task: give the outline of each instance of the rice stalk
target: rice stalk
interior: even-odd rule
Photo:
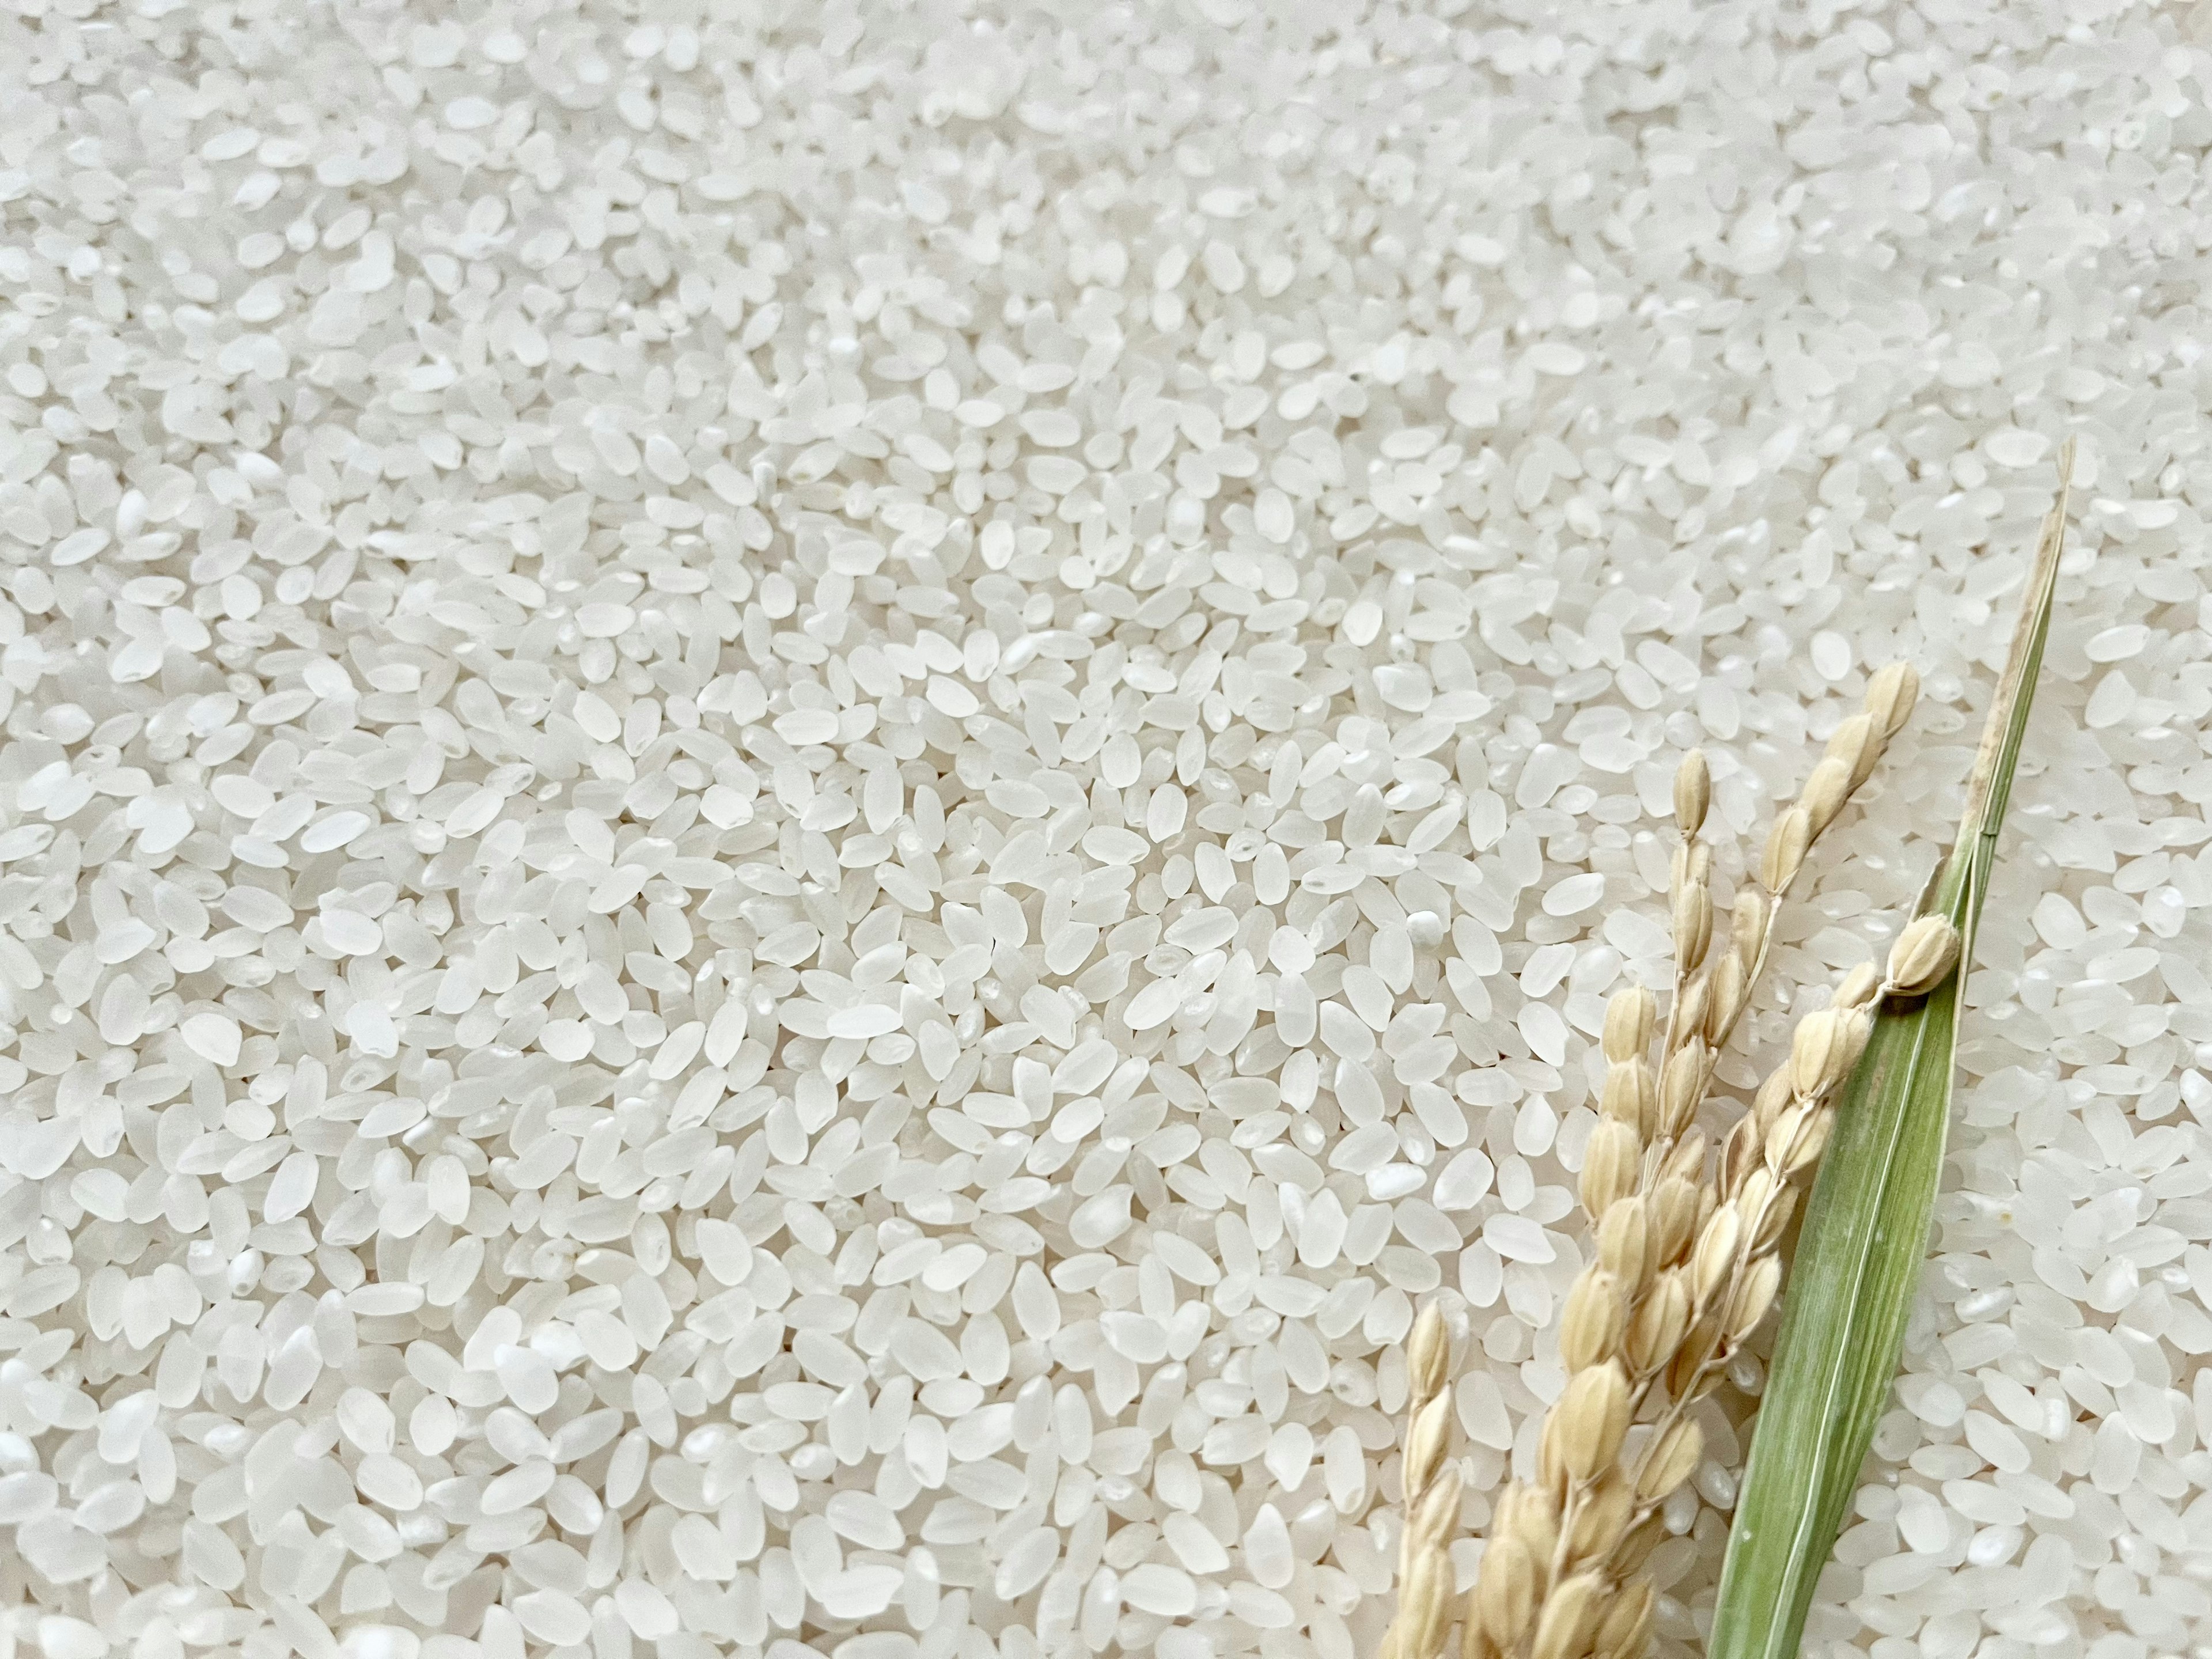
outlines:
[[[1843,1095],[1838,1136],[1814,1186],[1796,1253],[1789,1300],[1728,1545],[1708,1659],[1784,1659],[1796,1653],[1809,1601],[1853,1495],[1879,1413],[1890,1393],[1923,1258],[1948,1121],[1959,1013],[1977,928],[2043,655],[2064,532],[2073,452],[2070,441],[2059,456],[2059,495],[2045,523],[2007,666],[1992,703],[1956,842],[1891,957],[1889,981],[1864,1054]]]
[[[1797,802],[1778,817],[1756,870],[1735,900],[1725,939],[1716,939],[1710,846],[1699,837],[1710,802],[1710,776],[1701,752],[1686,757],[1675,784],[1679,845],[1670,895],[1676,966],[1665,1030],[1659,1032],[1655,1000],[1640,987],[1617,994],[1607,1010],[1601,1121],[1586,1147],[1579,1195],[1596,1234],[1597,1256],[1576,1281],[1562,1314],[1559,1351],[1569,1380],[1542,1425],[1537,1480],[1510,1486],[1498,1503],[1476,1584],[1463,1607],[1463,1659],[1633,1659],[1646,1643],[1656,1597],[1641,1569],[1662,1534],[1660,1508],[1697,1468],[1702,1433],[1686,1411],[1709,1389],[1771,1306],[1781,1279],[1777,1248],[1802,1177],[1826,1142],[1834,1098],[1865,1040],[1877,987],[1870,969],[1847,979],[1832,1006],[1802,1020],[1791,1048],[1714,1165],[1696,1116],[1771,951],[1775,915],[1815,843],[1869,775],[1917,698],[1917,676],[1900,664],[1875,676],[1863,710],[1839,726]],[[1422,1417],[1423,1327],[1408,1349],[1415,1398],[1408,1439],[1407,1516],[1400,1614],[1383,1650],[1389,1659],[1431,1659],[1445,1634],[1433,1601],[1433,1569],[1449,1544],[1422,1530],[1414,1443]]]

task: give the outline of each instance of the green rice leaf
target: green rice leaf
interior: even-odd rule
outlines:
[[[1839,1103],[1837,1125],[1807,1206],[1773,1362],[1729,1541],[1707,1659],[1793,1659],[1815,1585],[1857,1486],[1861,1467],[1895,1377],[1905,1331],[1923,1263],[1950,1110],[1957,1028],[1963,988],[2044,650],[2063,535],[2073,447],[2060,455],[2061,493],[2044,526],[2007,669],[1992,704],[1957,840],[1922,902],[1922,913],[1942,913],[1960,934],[1958,968],[1923,998],[1889,1000]]]

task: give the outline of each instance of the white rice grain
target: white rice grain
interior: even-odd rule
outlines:
[[[1878,952],[1939,846],[2057,439],[2081,441],[2081,514],[1962,1044],[1961,1122],[1900,1385],[1808,1651],[2144,1659],[2209,1643],[2208,1061],[2202,386],[2206,31],[2174,7],[2094,15],[1628,5],[1573,17],[1375,9],[1311,27],[1243,3],[1045,18],[833,6],[794,17],[365,9],[340,20],[70,0],[0,23],[0,1625],[50,1659],[239,1650],[386,1659],[983,1655],[1355,1659],[1379,1640],[1394,1589],[1401,1337],[1431,1295],[1468,1319],[1456,1394],[1474,1528],[1559,1382],[1550,1322],[1588,1250],[1572,1204],[1608,991],[1668,979],[1668,777],[1681,749],[1711,751],[1723,884],[1878,662],[1912,659],[1931,695],[1796,905],[1729,1083],[1750,1082],[1834,970]],[[1659,1650],[1694,1647],[1759,1366],[1707,1407],[1709,1461],[1660,1553]]]

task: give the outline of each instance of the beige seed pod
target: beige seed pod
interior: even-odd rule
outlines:
[[[1650,992],[1640,987],[1632,987],[1613,994],[1607,1005],[1601,1048],[1607,1061],[1616,1064],[1642,1058],[1649,1048],[1656,1019],[1656,1006]]]
[[[1823,1109],[1806,1115],[1776,1157],[1770,1145],[1770,1157],[1784,1178],[1796,1176],[1815,1163],[1824,1150],[1834,1127],[1835,1115],[1832,1109]]]
[[[1442,1392],[1449,1379],[1450,1337],[1440,1304],[1431,1301],[1423,1309],[1408,1339],[1407,1351],[1412,1407],[1417,1411]]]
[[[1632,1486],[1618,1469],[1611,1471],[1586,1493],[1571,1524],[1568,1543],[1570,1562],[1578,1564],[1603,1562],[1624,1538],[1633,1516],[1636,1503]]]
[[[1744,966],[1747,978],[1759,960],[1773,913],[1773,902],[1755,888],[1740,887],[1732,902],[1730,917],[1734,953]]]
[[[1811,838],[1817,838],[1839,813],[1851,794],[1850,767],[1844,762],[1831,757],[1819,763],[1809,775],[1800,799],[1799,807],[1807,814]]]
[[[1740,1221],[1739,1243],[1742,1236],[1755,1232],[1759,1218],[1781,1184],[1775,1171],[1762,1163],[1747,1171],[1733,1200]]]
[[[1686,842],[1678,844],[1670,861],[1670,902],[1690,889],[1711,886],[1711,848],[1706,842]]]
[[[1587,1571],[1565,1579],[1551,1592],[1539,1617],[1529,1659],[1578,1659],[1585,1652],[1604,1603],[1602,1575]]]
[[[1802,806],[1793,806],[1778,817],[1769,836],[1760,868],[1760,883],[1769,894],[1778,898],[1786,891],[1800,870],[1813,837],[1811,819]]]
[[[1451,1603],[1452,1569],[1448,1552],[1427,1549],[1416,1555],[1409,1565],[1401,1587],[1398,1622],[1401,1654],[1405,1659],[1427,1659],[1441,1651]]]
[[[1863,704],[1886,739],[1895,736],[1909,717],[1919,695],[1919,676],[1909,663],[1899,662],[1887,665],[1874,676]]]
[[[1778,1214],[1785,1219],[1796,1198],[1796,1189],[1785,1185],[1778,1185],[1755,1213],[1746,1212],[1744,1260],[1750,1262],[1773,1252],[1780,1231],[1775,1218]]]
[[[1762,1125],[1762,1131],[1771,1125],[1795,1097],[1791,1089],[1790,1066],[1785,1059],[1762,1083],[1754,1100],[1752,1115]]]
[[[1728,1373],[1717,1364],[1708,1364],[1680,1397],[1684,1405],[1695,1405],[1711,1394],[1716,1394],[1728,1377]]]
[[[1662,1178],[1674,1177],[1697,1183],[1702,1180],[1708,1148],[1706,1133],[1702,1128],[1692,1126],[1680,1135],[1661,1164],[1659,1174]]]
[[[1522,1640],[1535,1621],[1539,1566],[1528,1542],[1508,1530],[1494,1526],[1492,1538],[1485,1547],[1474,1596],[1476,1615],[1482,1628],[1500,1650],[1510,1650]]]
[[[1562,1448],[1564,1431],[1556,1405],[1545,1417],[1540,1431],[1537,1465],[1538,1483],[1556,1500],[1564,1501],[1570,1485],[1570,1475],[1565,1465]]]
[[[1836,1042],[1818,1091],[1823,1098],[1831,1097],[1844,1085],[1863,1051],[1872,1030],[1872,1014],[1869,1009],[1832,1009],[1836,1023]]]
[[[1710,945],[1712,920],[1712,903],[1710,888],[1699,881],[1686,884],[1674,902],[1672,926],[1679,969],[1685,974],[1692,973],[1699,966]]]
[[[1748,1339],[1770,1310],[1779,1291],[1783,1267],[1778,1255],[1766,1255],[1747,1267],[1730,1298],[1724,1322],[1729,1343],[1737,1346]]]
[[[1818,1103],[1798,1103],[1793,1100],[1766,1127],[1763,1135],[1754,1134],[1753,1145],[1757,1147],[1757,1161],[1778,1170],[1786,1166],[1786,1152],[1809,1121],[1823,1110]],[[1733,1182],[1724,1182],[1732,1191],[1741,1191],[1743,1175],[1739,1175]],[[1748,1127],[1756,1132],[1758,1126],[1755,1120],[1748,1117],[1739,1123],[1739,1129]],[[1747,1164],[1741,1174],[1748,1174],[1751,1165]]]
[[[1732,1203],[1718,1206],[1704,1227],[1692,1254],[1691,1287],[1693,1298],[1700,1306],[1709,1302],[1728,1278],[1735,1264],[1736,1249],[1743,1231],[1742,1216]]]
[[[1461,1659],[1504,1659],[1502,1650],[1483,1628],[1476,1607],[1475,1598],[1479,1592],[1472,1589],[1468,1594],[1466,1613],[1463,1622],[1460,1652]]]
[[[1629,1426],[1631,1400],[1626,1376],[1618,1362],[1610,1360],[1577,1373],[1569,1382],[1551,1416],[1559,1424],[1559,1454],[1566,1474],[1577,1482],[1588,1481],[1613,1462]]]
[[[1561,1316],[1559,1346],[1561,1364],[1571,1372],[1582,1370],[1608,1358],[1619,1347],[1626,1318],[1626,1307],[1619,1280],[1601,1267],[1591,1267],[1579,1275],[1569,1295]]]
[[[1424,1492],[1437,1478],[1449,1449],[1455,1402],[1450,1390],[1439,1392],[1413,1416],[1407,1434],[1404,1462],[1403,1486],[1407,1493]]]
[[[1624,1285],[1639,1292],[1645,1283],[1650,1261],[1648,1225],[1644,1204],[1633,1195],[1619,1200],[1607,1209],[1597,1226],[1597,1257],[1599,1263]]]
[[[1683,1033],[1702,1033],[1706,1028],[1711,1006],[1711,967],[1707,971],[1698,975],[1685,986],[1676,1014],[1675,1029]]]
[[[1727,1037],[1741,1012],[1747,992],[1747,978],[1743,961],[1733,950],[1716,957],[1701,982],[1706,988],[1706,1004],[1699,1026],[1709,1046],[1718,1048]]]
[[[1826,1086],[1828,1076],[1840,1047],[1839,1021],[1833,1010],[1823,1010],[1805,1017],[1793,1033],[1790,1061],[1790,1083],[1793,1092],[1801,1099],[1816,1097]]]
[[[1425,1659],[1443,1659],[1446,1640],[1452,1620],[1455,1603],[1452,1566],[1448,1554],[1439,1550],[1425,1559],[1437,1562],[1436,1594],[1426,1604],[1428,1613],[1418,1634]]]
[[[1521,1509],[1531,1488],[1519,1481],[1508,1480],[1493,1499],[1488,1536],[1492,1539],[1516,1535]]]
[[[1626,1126],[1637,1134],[1639,1144],[1649,1139],[1656,1125],[1656,1088],[1649,1061],[1640,1054],[1610,1065],[1605,1077],[1601,1104],[1605,1117]]]
[[[1668,1395],[1686,1406],[1706,1395],[1719,1381],[1725,1334],[1717,1316],[1697,1321],[1685,1340],[1684,1347],[1670,1363],[1664,1379]]]
[[[1692,1036],[1668,1060],[1660,1082],[1657,1128],[1659,1136],[1669,1138],[1680,1136],[1688,1127],[1704,1095],[1706,1076],[1706,1049],[1702,1037]]]
[[[1662,1377],[1668,1395],[1686,1405],[1708,1392],[1700,1384],[1717,1363],[1723,1335],[1718,1318],[1710,1316],[1694,1321],[1677,1352],[1670,1358]]]
[[[1886,993],[1907,997],[1923,996],[1937,988],[1950,973],[1959,957],[1960,936],[1948,920],[1942,915],[1929,914],[1914,920],[1897,936],[1888,957]]]
[[[1456,1533],[1463,1495],[1462,1479],[1456,1467],[1448,1463],[1423,1494],[1409,1522],[1408,1534],[1434,1549],[1447,1549]]]
[[[1655,1510],[1632,1528],[1613,1553],[1611,1566],[1616,1577],[1625,1578],[1641,1571],[1660,1542],[1669,1536],[1662,1513]]]
[[[1842,762],[1847,769],[1849,780],[1847,793],[1855,792],[1866,780],[1880,759],[1886,740],[1866,714],[1851,716],[1841,722],[1826,745],[1826,757]]]
[[[1602,1217],[1613,1205],[1635,1190],[1642,1149],[1635,1132],[1624,1123],[1606,1117],[1595,1124],[1586,1147],[1579,1182],[1579,1194],[1586,1212],[1594,1218]]]
[[[1784,1185],[1778,1189],[1766,1205],[1752,1235],[1749,1248],[1753,1253],[1761,1253],[1773,1249],[1785,1228],[1797,1200],[1798,1188]]]
[[[1686,838],[1695,836],[1702,826],[1709,809],[1711,795],[1710,770],[1703,750],[1693,748],[1683,757],[1674,782],[1674,811],[1680,835]]]
[[[1656,1591],[1649,1580],[1640,1580],[1625,1586],[1614,1598],[1599,1624],[1591,1645],[1594,1659],[1640,1659],[1650,1636],[1656,1605]]]
[[[1858,1008],[1869,1006],[1880,992],[1880,976],[1871,963],[1861,963],[1848,973],[1837,990],[1833,1006],[1841,1008]]]
[[[1493,1536],[1503,1536],[1509,1529],[1526,1543],[1540,1565],[1550,1562],[1557,1548],[1559,1532],[1559,1510],[1549,1494],[1541,1489],[1516,1482],[1507,1490],[1515,1498],[1510,1529],[1502,1515],[1493,1522]]]
[[[1698,1224],[1698,1189],[1695,1184],[1675,1176],[1662,1178],[1651,1192],[1651,1249],[1655,1261],[1662,1265],[1677,1261],[1690,1243]]]
[[[1693,1474],[1702,1455],[1703,1431],[1693,1419],[1680,1418],[1660,1435],[1645,1455],[1637,1481],[1638,1497],[1646,1502],[1658,1502],[1680,1486]]]
[[[1842,1015],[1844,1041],[1842,1059],[1833,1076],[1832,1087],[1841,1087],[1863,1055],[1874,1030],[1874,1016],[1871,1007],[1863,1006],[1844,1011]]]
[[[1765,1138],[1760,1134],[1757,1117],[1748,1114],[1735,1123],[1723,1144],[1718,1173],[1719,1186],[1723,1191],[1735,1192],[1740,1188],[1744,1177],[1763,1156]]]
[[[1636,1310],[1625,1339],[1624,1355],[1638,1376],[1648,1376],[1659,1370],[1679,1347],[1690,1322],[1690,1290],[1680,1270],[1669,1270],[1658,1277],[1646,1297]]]

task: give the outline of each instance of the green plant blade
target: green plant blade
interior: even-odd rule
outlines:
[[[2065,515],[2071,446],[2060,457],[2061,495],[2045,526],[2012,649],[1970,781],[1960,835],[1923,906],[1948,917],[1962,939],[1958,969],[1924,998],[1886,1005],[1840,1102],[1836,1127],[1807,1207],[1770,1375],[1729,1540],[1707,1659],[1794,1659],[1814,1591],[1858,1484],[1860,1469],[1893,1384],[1925,1252],[1949,1116],[1959,1013],[1976,932],[2047,635]]]

